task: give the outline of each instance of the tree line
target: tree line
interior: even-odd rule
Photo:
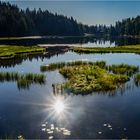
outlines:
[[[110,35],[115,36],[140,36],[140,16],[136,16],[138,17],[133,18],[135,17],[123,19],[122,21],[117,21],[114,27],[112,25],[110,28]]]
[[[7,2],[0,2],[0,37],[21,36],[29,36],[36,35],[45,36],[50,35],[71,36],[82,36],[85,34],[91,34],[97,36],[125,36],[123,35],[132,36],[136,36],[140,35],[140,15],[135,18],[130,18],[124,19],[121,21],[117,21],[114,26],[112,25],[108,26],[104,25],[96,25],[90,26],[79,23],[72,17],[68,18],[67,16],[55,14],[52,13],[47,10],[41,10],[41,8],[32,10],[28,8],[25,10],[19,8],[15,5],[13,5]]]

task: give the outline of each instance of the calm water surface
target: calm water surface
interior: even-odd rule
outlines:
[[[59,73],[56,69],[55,71],[45,72],[46,77],[47,77],[45,85],[32,85],[29,90],[19,90],[15,82],[8,82],[0,83],[0,136],[3,138],[8,137],[13,138],[17,138],[17,136],[21,135],[25,138],[48,138],[49,136],[53,136],[53,138],[104,138],[140,138],[140,132],[139,134],[140,126],[140,88],[132,84],[130,88],[126,88],[123,92],[119,90],[114,94],[93,93],[93,94],[84,96],[80,95],[67,94],[59,95],[54,94],[53,91],[52,84],[57,83],[62,83],[66,80]],[[68,52],[64,54],[59,54],[49,58],[34,58],[30,60],[28,59],[24,60],[20,63],[18,63],[13,66],[5,67],[1,66],[0,71],[17,71],[21,73],[25,73],[29,72],[40,73],[40,65],[45,64],[49,64],[55,62],[78,60],[84,59],[82,60],[96,61],[103,60],[110,64],[117,64],[124,63],[136,65],[140,66],[140,55],[134,54],[93,54],[82,54],[80,55],[72,52]],[[64,128],[68,131],[67,135],[63,134],[63,130],[59,130]],[[48,134],[45,129],[49,129],[52,128]],[[130,83],[128,81],[128,86]]]
[[[24,46],[43,44],[73,44],[77,46],[84,47],[112,47],[116,46],[129,45],[140,44],[140,38],[105,38],[85,37],[53,37],[49,38],[47,37],[43,37],[45,38],[41,38],[31,39],[33,38],[28,39],[6,40],[0,40],[0,45],[6,44],[9,45],[26,45]]]

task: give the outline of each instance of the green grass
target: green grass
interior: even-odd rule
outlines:
[[[91,48],[90,46],[90,48],[86,47],[74,47],[73,50],[74,52],[81,53],[140,53],[140,45],[126,45],[128,46],[123,46],[109,47],[105,48],[99,47],[95,47]]]
[[[32,53],[41,52],[45,51],[45,49],[40,47],[34,46],[21,46],[7,45],[0,45],[0,58],[8,58],[15,57],[17,55],[25,54]]]
[[[98,61],[94,62],[84,61],[75,61],[71,62],[64,62],[54,63],[47,65],[42,65],[40,68],[42,72],[47,71],[54,70],[58,69],[61,74],[66,78],[67,78],[67,82],[65,84],[64,82],[64,87],[71,90],[75,93],[89,93],[93,91],[111,91],[116,89],[121,84],[123,84],[130,79],[130,77],[139,72],[139,67],[131,65],[126,64],[122,64],[116,65],[115,64],[111,65],[107,65],[105,61]]]
[[[45,80],[46,80],[45,76],[42,74],[34,74],[30,73],[24,74],[20,74],[17,72],[0,72],[0,82],[11,81],[16,81],[17,83],[18,88],[20,89],[24,88],[22,89],[28,89],[31,84],[41,84],[39,85],[45,84]]]
[[[69,80],[65,83],[65,87],[68,89],[73,90],[71,91],[77,94],[82,93],[89,93],[93,91],[111,91],[116,89],[118,85],[124,83],[129,80],[129,76],[126,75],[114,74],[109,73],[107,70],[103,69],[98,66],[86,65],[81,65],[77,66],[70,66],[61,68],[59,71],[64,77],[68,79]]]
[[[115,74],[122,74],[126,75],[131,76],[136,73],[139,72],[139,68],[140,67],[126,64],[121,64],[117,65],[113,64],[113,65],[108,66],[108,69],[109,71],[114,73]]]
[[[35,39],[42,38],[42,36],[27,36],[23,37],[0,37],[0,40],[18,40],[31,39]]]
[[[115,74],[122,74],[126,75],[131,76],[137,72],[139,71],[139,67],[137,66],[130,65],[126,64],[122,64],[114,65],[116,64],[111,65],[107,65],[105,61],[98,61],[94,62],[88,61],[74,61],[70,62],[66,62],[52,63],[48,65],[41,65],[40,68],[41,72],[49,71],[64,68],[62,67],[74,66],[85,65],[98,66],[103,69],[105,69],[110,72],[113,72]]]
[[[134,78],[135,85],[138,86],[140,85],[140,73],[137,73]]]
[[[102,68],[105,68],[106,66],[106,62],[104,61],[98,61],[94,62],[88,61],[83,61],[79,60],[79,61],[66,62],[52,63],[48,65],[41,65],[40,68],[41,72],[49,71],[58,69],[68,66],[72,66],[87,65],[96,65]]]

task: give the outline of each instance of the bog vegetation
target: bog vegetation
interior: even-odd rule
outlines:
[[[17,72],[0,72],[0,82],[5,82],[5,81],[9,82],[12,81],[16,81],[17,83],[18,88],[21,89],[28,89],[31,84],[41,84],[39,85],[45,84],[46,79],[44,75],[42,74],[34,74],[30,73],[24,74],[20,74]]]
[[[99,47],[88,48],[86,47],[74,47],[73,50],[74,52],[81,53],[136,53],[140,54],[140,45],[130,45],[126,46],[122,46],[110,47],[105,48]]]
[[[34,46],[19,46],[5,45],[0,45],[0,58],[4,58],[2,59],[7,58],[12,58],[16,56],[16,55],[27,54],[32,53],[36,53],[45,51],[45,49],[40,47]]]
[[[139,72],[139,67],[125,64],[114,65],[107,65],[105,61],[90,62],[86,61],[76,61],[72,62],[64,62],[56,63],[48,65],[41,66],[41,71],[46,71],[58,69],[61,74],[67,79],[66,84],[65,82],[64,87],[72,91],[77,94],[80,93],[90,93],[93,91],[110,91],[114,90],[122,84],[123,84],[131,79],[129,78],[138,72]],[[135,76],[137,77],[137,82],[139,76]]]

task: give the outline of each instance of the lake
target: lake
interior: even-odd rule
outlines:
[[[98,139],[102,138],[106,139],[135,138],[140,138],[139,129],[140,131],[140,123],[139,119],[140,113],[140,87],[135,86],[131,81],[126,83],[125,88],[121,90],[117,90],[114,94],[110,93],[95,93],[83,96],[84,95],[75,95],[72,93],[66,93],[60,94],[54,93],[53,84],[61,83],[65,82],[64,77],[57,70],[53,71],[49,71],[44,73],[46,76],[46,85],[31,85],[29,89],[18,89],[16,82],[0,82],[0,136],[3,138],[16,138],[21,135],[25,138],[31,139],[40,138],[45,138],[43,139],[52,138],[81,139],[85,138],[91,139],[92,138]],[[140,55],[136,54],[117,53],[99,54],[79,54],[69,51],[65,52],[50,55],[40,55],[31,56],[27,58],[2,61],[0,61],[0,71],[16,72],[25,73],[31,72],[36,73],[40,73],[40,65],[66,61],[66,62],[70,61],[81,60],[98,61],[103,60],[107,62],[107,64],[117,64],[124,63],[132,65],[140,66]],[[96,43],[102,46],[108,46],[103,43],[100,44],[98,40]],[[91,41],[86,43],[92,46]],[[104,43],[110,44],[108,41]],[[46,42],[42,42],[42,44],[46,44]],[[72,42],[68,42],[69,44]]]
[[[94,37],[61,37],[57,36],[55,37],[45,37],[39,38],[41,37],[32,38],[28,38],[18,39],[4,40],[0,39],[0,45],[6,44],[9,45],[22,45],[26,46],[30,45],[47,44],[68,44],[72,45],[71,44],[82,47],[110,47],[126,45],[140,44],[140,38],[123,37],[115,38],[110,38],[104,37],[100,38]]]

